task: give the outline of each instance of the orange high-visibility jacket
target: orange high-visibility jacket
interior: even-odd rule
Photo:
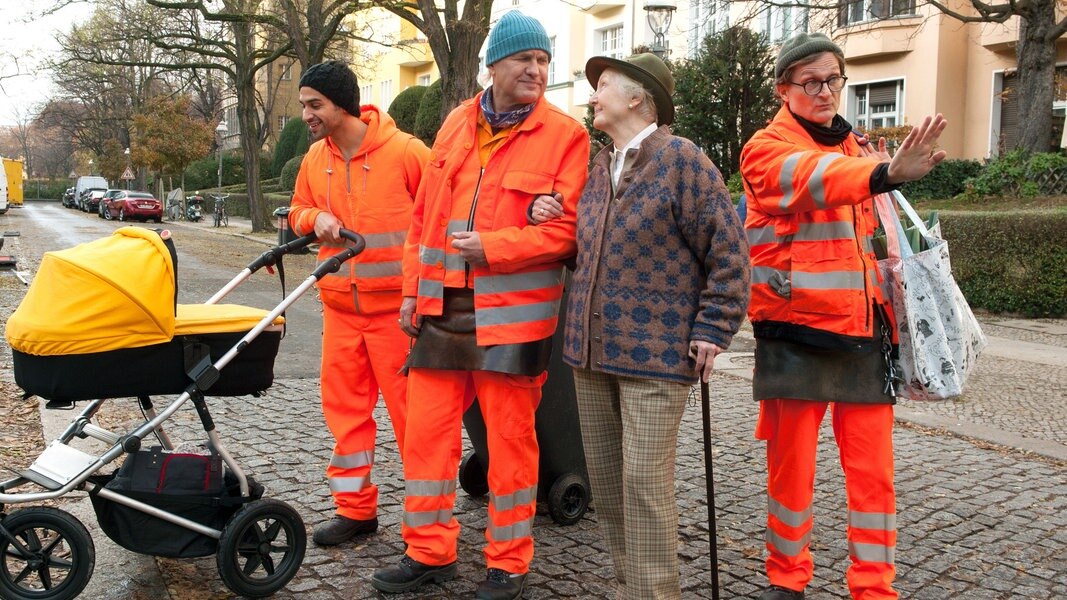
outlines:
[[[441,315],[444,287],[474,287],[477,345],[490,345],[534,341],[550,337],[556,329],[563,284],[563,262],[576,254],[576,206],[586,179],[589,150],[588,134],[577,121],[541,97],[529,116],[515,127],[482,169],[476,131],[481,94],[455,108],[440,128],[415,201],[415,208],[404,252],[404,296],[417,297],[418,315]],[[479,231],[489,268],[470,267],[450,244],[455,231]],[[527,211],[537,194],[561,193],[564,216],[536,226],[528,223]],[[470,218],[453,220],[453,199],[468,206],[475,197],[477,202]]]
[[[292,228],[297,235],[313,234],[316,217],[323,211],[330,212],[343,223],[343,227],[363,235],[367,243],[365,251],[343,264],[338,272],[323,277],[317,284],[324,290],[347,292],[355,286],[357,310],[368,314],[399,309],[402,278],[402,255],[414,199],[429,150],[420,140],[399,130],[390,116],[371,105],[363,105],[360,117],[369,127],[359,150],[347,163],[338,148],[329,137],[314,143],[303,159],[297,179],[289,217]],[[318,257],[320,263],[341,251],[342,245],[321,244]]]
[[[873,332],[873,304],[881,304],[892,315],[881,291],[871,238],[877,224],[870,188],[870,176],[880,161],[862,156],[857,136],[851,135],[838,146],[822,146],[812,139],[784,105],[767,127],[755,133],[742,150],[741,167],[748,206],[745,226],[751,250],[752,282],[749,316],[755,330],[776,332],[771,336],[804,339],[805,334],[823,332],[867,342],[878,332]]]

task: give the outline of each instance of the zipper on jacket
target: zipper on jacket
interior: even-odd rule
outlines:
[[[481,183],[485,168],[483,167],[480,169],[468,218],[466,231],[470,232],[474,231],[473,227],[476,207],[480,196],[480,183]],[[470,283],[470,264],[465,261],[465,277],[464,281],[465,287],[469,287]]]

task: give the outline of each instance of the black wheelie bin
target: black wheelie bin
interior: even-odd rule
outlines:
[[[570,525],[578,522],[587,510],[591,499],[591,490],[588,480],[571,367],[562,361],[564,325],[567,297],[566,291],[562,299],[559,324],[553,338],[547,381],[542,389],[542,398],[535,415],[535,428],[540,451],[538,499],[546,503],[553,521],[561,525]],[[461,461],[458,474],[460,487],[470,496],[483,496],[488,493],[487,471],[489,459],[485,426],[477,399],[464,414],[463,422],[473,448]]]

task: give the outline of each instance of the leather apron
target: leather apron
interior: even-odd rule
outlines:
[[[445,288],[442,315],[424,317],[419,333],[409,354],[405,367],[471,371],[488,371],[537,377],[547,369],[551,353],[552,337],[525,343],[477,346],[473,290],[468,288]]]

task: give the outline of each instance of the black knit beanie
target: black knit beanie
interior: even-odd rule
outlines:
[[[354,73],[343,61],[332,60],[313,65],[306,70],[302,75],[299,82],[299,87],[309,87],[322,94],[336,105],[356,117],[360,116],[360,103],[358,82]]]

